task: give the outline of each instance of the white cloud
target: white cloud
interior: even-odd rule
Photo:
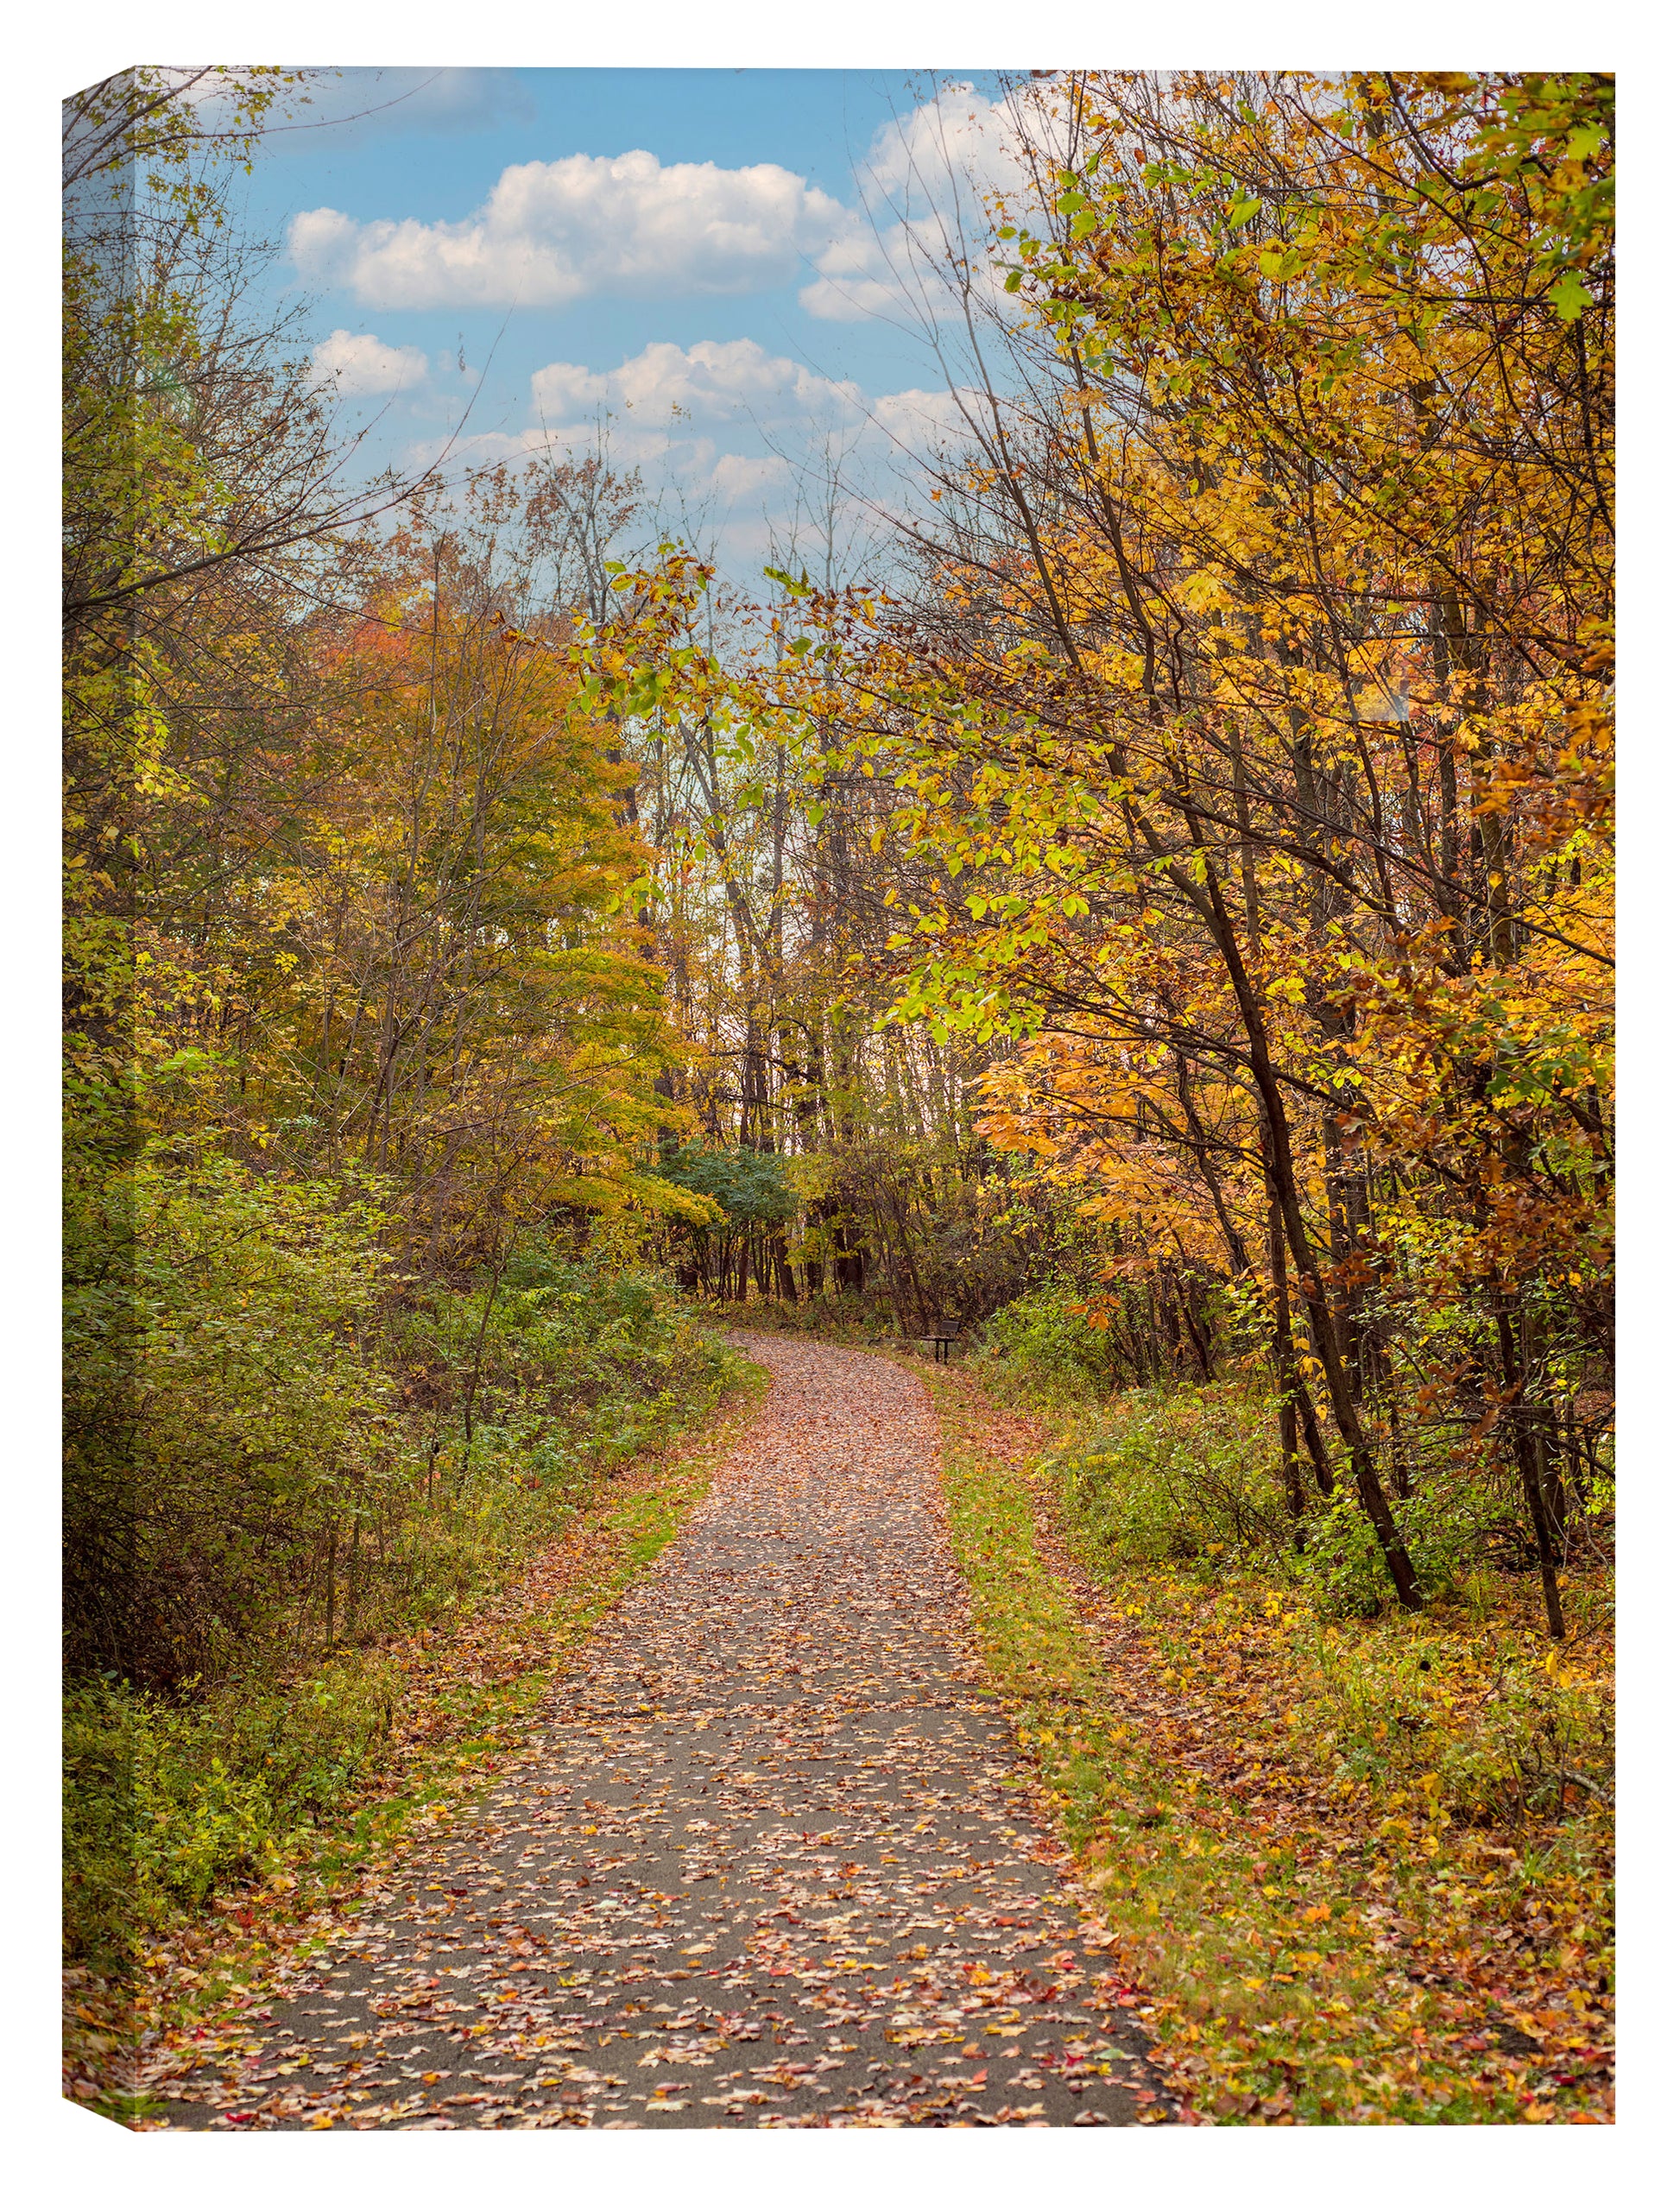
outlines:
[[[858,174],[859,201],[848,208],[789,169],[770,163],[730,168],[711,163],[664,163],[645,149],[610,156],[580,154],[507,167],[481,206],[461,221],[357,220],[329,206],[299,214],[290,227],[291,256],[306,280],[349,290],[369,309],[561,306],[602,294],[740,294],[805,281],[799,300],[813,317],[834,321],[902,313],[909,302],[921,319],[946,319],[957,307],[945,278],[951,258],[964,259],[984,291],[995,283],[985,250],[987,202],[1020,197],[1026,173],[1017,142],[1023,129],[1047,148],[1058,124],[1048,91],[1020,105],[991,101],[957,83],[879,128]],[[491,73],[446,73],[426,84],[426,97],[469,109]]]
[[[451,446],[455,462],[507,464],[517,470],[534,457],[559,458],[601,446],[619,470],[639,469],[652,499],[675,495],[685,515],[703,514],[722,545],[750,562],[762,546],[762,515],[767,509],[784,527],[797,525],[806,458],[838,469],[847,508],[867,515],[893,472],[906,463],[914,465],[965,433],[964,409],[980,401],[976,390],[911,388],[870,398],[854,381],[832,379],[745,338],[727,342],[656,343],[604,371],[567,361],[552,362],[532,375],[531,420],[524,427],[469,434]],[[407,453],[411,464],[431,463],[443,446],[428,441]]]
[[[832,381],[790,358],[772,355],[749,338],[722,343],[703,340],[685,350],[669,342],[649,344],[642,352],[607,373],[596,373],[564,361],[550,364],[532,376],[533,404],[541,420],[555,427],[579,420],[604,407],[628,414],[644,429],[685,415],[692,420],[828,423],[864,415],[868,402],[856,382]]]
[[[978,193],[1007,192],[1019,186],[1023,173],[1016,147],[1017,129],[1032,123],[1032,115],[1004,100],[989,102],[966,83],[947,84],[933,98],[919,101],[906,116],[895,117],[878,128],[864,165],[865,191],[891,199],[913,191],[935,200],[956,186]]]
[[[425,353],[415,346],[391,347],[370,333],[355,333],[340,328],[316,345],[312,354],[312,377],[321,385],[332,387],[339,395],[393,395],[402,389],[414,390],[426,379],[428,369]]]
[[[925,453],[967,432],[963,406],[977,401],[972,390],[907,388],[871,399],[855,381],[830,379],[791,357],[772,354],[749,338],[723,343],[701,341],[685,349],[658,342],[615,368],[601,372],[561,360],[532,375],[533,426],[508,442],[508,450],[567,446],[603,414],[611,414],[610,442],[621,464],[662,464],[673,472],[708,482],[728,498],[788,479],[792,470],[782,455],[763,456],[763,441],[811,449],[851,447],[871,458]],[[747,438],[755,447],[718,453],[718,437]]]
[[[944,319],[957,309],[945,275],[953,259],[965,260],[982,290],[996,287],[986,256],[984,206],[990,198],[1018,193],[1026,175],[1015,144],[1019,116],[1003,102],[988,103],[969,86],[957,83],[878,129],[860,174],[861,199],[815,258],[816,279],[799,291],[799,302],[814,318],[842,321],[876,315],[901,316],[908,301],[924,316]]]
[[[882,395],[871,407],[875,423],[900,445],[928,445],[962,438],[969,432],[964,407],[977,401],[978,392],[966,389],[954,394],[950,388],[933,391],[913,388]]]
[[[748,496],[761,496],[788,486],[793,470],[788,460],[780,456],[750,456],[726,451],[718,458],[711,473],[711,484],[727,502]]]
[[[459,306],[556,306],[607,293],[731,294],[775,287],[795,278],[803,256],[819,249],[845,225],[843,209],[823,192],[774,163],[723,169],[711,162],[663,165],[652,153],[637,150],[616,157],[580,155],[507,167],[479,211],[459,223],[377,220],[361,224],[326,206],[295,217],[288,238],[293,258],[305,278],[347,288],[371,309]]]
[[[556,362],[537,370],[531,378],[533,404],[541,420],[557,426],[582,419],[609,402],[613,395],[612,377],[567,362]]]
[[[593,432],[578,421],[565,424],[541,422],[515,430],[489,430],[418,440],[406,452],[405,463],[418,468],[430,464],[448,451],[454,461],[471,465],[501,464],[518,468],[527,459],[591,451],[596,447]],[[613,467],[622,472],[637,468],[687,475],[711,460],[717,447],[709,439],[678,439],[667,432],[643,431],[615,420],[603,446]]]

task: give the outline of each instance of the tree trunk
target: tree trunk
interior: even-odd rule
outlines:
[[[1507,1405],[1516,1457],[1538,1550],[1544,1603],[1550,1636],[1561,1642],[1567,1637],[1557,1582],[1556,1555],[1544,1484],[1544,1467],[1538,1430],[1525,1392],[1524,1370],[1519,1360],[1508,1304],[1501,1304],[1496,1312],[1496,1325],[1506,1394],[1515,1400]]]

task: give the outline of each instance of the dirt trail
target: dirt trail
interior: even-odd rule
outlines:
[[[1024,1789],[1009,1729],[983,1697],[963,1591],[943,1531],[934,1418],[913,1376],[883,1359],[805,1341],[748,1335],[739,1342],[774,1373],[766,1407],[682,1533],[593,1637],[502,1783],[477,1816],[424,1854],[294,1997],[278,2004],[239,2074],[212,2069],[165,2087],[171,2124],[201,2128],[1108,2124],[1150,2115],[1157,2086],[1065,1855]]]

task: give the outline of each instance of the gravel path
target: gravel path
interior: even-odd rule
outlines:
[[[199,2128],[1103,2124],[1152,2118],[1156,2087],[1098,1924],[1075,1890],[1069,1859],[1025,1789],[1008,1727],[983,1697],[963,1590],[943,1531],[935,1421],[914,1377],[886,1360],[804,1341],[749,1335],[737,1341],[774,1373],[766,1406],[679,1537],[597,1632],[505,1779],[477,1815],[428,1853],[272,2018],[237,2080],[217,2070],[170,2085],[169,2123]]]

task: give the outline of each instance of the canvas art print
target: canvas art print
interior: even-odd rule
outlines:
[[[66,2095],[139,2131],[689,2130],[1602,2123],[1612,2118],[1614,81],[1598,73],[137,67],[64,105],[66,835]]]

